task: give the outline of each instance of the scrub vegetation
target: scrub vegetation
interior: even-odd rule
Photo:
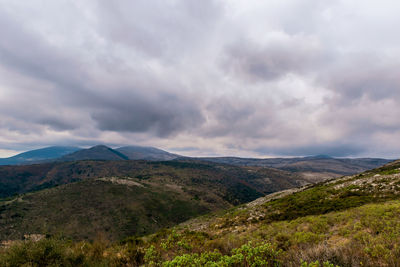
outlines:
[[[132,236],[117,242],[108,241],[100,236],[94,241],[73,241],[64,237],[48,237],[38,241],[16,241],[4,247],[0,255],[0,266],[39,266],[50,265],[73,266],[299,266],[306,267],[327,266],[400,266],[400,160],[380,168],[360,174],[305,187],[260,198],[253,202],[193,219],[169,229],[163,229],[153,234],[140,237]]]

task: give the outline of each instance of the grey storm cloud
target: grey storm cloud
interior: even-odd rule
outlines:
[[[365,96],[375,100],[379,100],[387,98],[395,98],[399,101],[400,93],[400,75],[399,77],[400,64],[385,57],[380,57],[376,55],[359,54],[353,55],[349,54],[346,58],[348,59],[334,66],[332,69],[328,69],[320,78],[320,82],[324,84],[340,95],[342,100],[346,102],[361,98]]]
[[[202,121],[201,111],[187,99],[179,96],[163,92],[162,87],[170,87],[174,82],[162,85],[153,77],[147,78],[153,81],[144,83],[138,79],[131,79],[123,85],[132,87],[120,89],[120,81],[106,87],[102,83],[102,77],[98,77],[90,70],[91,66],[87,66],[87,62],[71,54],[70,50],[52,46],[41,36],[30,32],[4,11],[0,23],[5,27],[1,27],[1,35],[10,37],[0,41],[0,57],[2,65],[11,69],[23,75],[49,84],[50,89],[42,89],[41,85],[27,89],[22,89],[14,103],[5,98],[1,109],[3,114],[14,118],[16,122],[8,122],[8,128],[12,130],[20,128],[18,120],[25,120],[27,124],[34,123],[44,125],[58,131],[69,130],[85,126],[88,122],[86,117],[93,119],[100,130],[142,132],[151,130],[162,137],[184,129],[195,126]],[[70,106],[88,116],[72,118],[66,114]],[[149,75],[145,72],[141,73],[133,71],[129,75],[141,77]],[[39,128],[28,126],[33,132]],[[25,108],[21,109],[21,103]],[[38,90],[43,92],[37,94]],[[160,47],[160,51],[164,48]]]
[[[224,67],[231,70],[232,74],[241,76],[250,80],[256,80],[267,81],[277,79],[289,73],[303,73],[318,66],[322,59],[323,55],[318,43],[312,38],[300,35],[290,35],[279,33],[275,33],[268,38],[264,44],[253,43],[249,40],[243,40],[231,45],[226,48],[226,54],[223,63]]]
[[[194,0],[178,1],[171,1],[155,0],[150,4],[146,0],[132,1],[124,0],[116,2],[104,1],[99,1],[98,9],[101,17],[99,20],[99,28],[106,36],[115,42],[124,46],[131,47],[144,54],[151,57],[161,58],[168,57],[170,61],[172,56],[177,58],[186,51],[190,51],[191,47],[201,43],[203,38],[207,38],[207,34],[219,18],[222,7],[217,1],[211,0],[198,1]]]
[[[79,58],[78,60],[71,55],[65,50],[52,46],[42,37],[32,32],[26,27],[20,24],[19,21],[0,9],[0,34],[8,38],[1,38],[0,45],[0,58],[2,65],[12,69],[27,76],[51,82],[70,90],[75,90],[82,86],[83,82],[86,77],[82,77],[85,73],[81,68]]]
[[[177,132],[193,128],[197,128],[204,120],[200,110],[196,107],[189,104],[183,99],[181,99],[177,96],[164,96],[160,95],[155,98],[148,99],[139,97],[135,97],[129,98],[129,102],[124,100],[106,104],[100,110],[96,111],[92,114],[92,118],[96,121],[100,130],[134,132],[152,132],[161,137],[166,137]],[[121,99],[127,96],[122,95]]]
[[[303,156],[324,155],[328,155],[334,157],[346,157],[359,154],[365,152],[366,149],[362,146],[355,143],[351,143],[345,144],[339,142],[335,142],[336,143],[315,144],[304,146],[294,146],[286,148],[280,148],[268,147],[258,148],[257,151],[262,154],[271,154],[283,156]]]
[[[284,0],[280,1],[234,0],[173,0],[105,1],[99,0],[77,1],[33,1],[25,2],[0,0],[0,136],[0,149],[16,149],[49,144],[135,144],[152,145],[182,151],[189,147],[192,154],[255,156],[328,154],[334,156],[396,156],[400,148],[398,137],[400,133],[400,39],[394,27],[400,20],[396,11],[400,6],[395,0],[384,0],[378,4],[373,1],[354,1]]]

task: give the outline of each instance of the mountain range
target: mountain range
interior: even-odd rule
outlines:
[[[188,158],[151,147],[128,146],[115,149],[102,145],[86,149],[55,147],[23,153],[14,157],[18,159],[18,165],[0,166],[0,198],[4,199],[0,204],[0,239],[9,238],[20,238],[27,233],[65,234],[76,239],[94,239],[99,232],[112,241],[128,235],[145,235],[202,214],[228,208],[254,200],[272,193],[317,183],[327,179],[327,173],[338,175],[351,174],[387,163],[385,159],[337,159],[325,156],[298,158],[258,159],[230,158]]]
[[[0,253],[1,266],[177,266],[305,266],[309,267],[364,266],[399,266],[400,218],[400,161],[394,161],[375,169],[314,184],[304,184],[301,175],[292,172],[257,166],[238,166],[192,159],[160,162],[122,160],[114,161],[65,161],[23,166],[3,166],[0,177],[8,177],[10,182],[27,185],[33,182],[36,186],[50,181],[44,188],[31,191],[26,187],[21,189],[23,193],[0,200],[0,240],[4,241]]]
[[[132,146],[126,146],[114,149],[111,148],[104,145],[98,145],[87,149],[76,147],[53,146],[25,152],[8,158],[0,158],[0,165],[25,165],[56,161],[67,161],[90,160],[146,160],[155,161],[172,160],[182,156],[173,154],[163,150],[152,147]]]
[[[345,175],[349,175],[365,171],[366,170],[379,167],[392,161],[388,159],[372,158],[335,158],[323,155],[317,155],[317,156],[286,158],[268,158],[264,159],[250,158],[226,157],[213,157],[195,158],[200,160],[226,164],[240,166],[253,166],[275,168],[300,174],[306,179],[312,182],[316,182]]]
[[[168,152],[154,147],[130,146],[126,146],[113,149],[104,145],[98,145],[87,149],[83,149],[76,147],[51,147],[25,152],[9,158],[0,159],[0,165],[27,165],[32,164],[59,161],[102,160],[138,160],[159,161],[182,160],[196,160],[240,166],[249,166],[275,168],[299,174],[306,180],[310,182],[316,182],[345,175],[350,175],[381,166],[391,161],[387,159],[373,158],[335,158],[324,155],[320,155],[308,157],[282,158],[268,158],[264,159],[254,158],[224,157],[186,157]]]
[[[77,147],[63,146],[54,146],[50,147],[28,151],[11,157],[5,158],[0,158],[0,165],[12,165],[31,164],[60,158],[68,154],[71,154],[81,149]]]
[[[270,193],[303,185],[309,183],[297,175],[283,170],[254,167],[244,167],[190,160],[180,161],[132,161],[128,160],[112,161],[85,161],[66,161],[29,165],[0,167],[0,197],[7,198],[0,202],[0,239],[21,239],[25,234],[46,233],[53,235],[63,234],[76,239],[95,239],[99,232],[110,240],[117,240],[130,235],[142,235],[151,233],[161,228],[171,226],[196,216],[209,212],[229,208],[239,204],[245,203]]]

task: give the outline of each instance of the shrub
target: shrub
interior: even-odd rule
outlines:
[[[318,260],[317,261],[309,263],[305,262],[303,262],[301,263],[301,267],[340,267],[336,265],[336,266],[328,261],[324,262],[325,263],[320,264]]]
[[[251,242],[231,251],[231,255],[222,255],[219,251],[200,253],[202,254],[187,254],[175,257],[173,260],[164,262],[163,266],[167,267],[190,266],[230,266],[234,267],[245,266],[263,266],[267,267],[271,266],[281,266],[280,256],[282,251],[276,251],[270,243],[263,243],[253,247]]]
[[[84,255],[80,253],[74,253],[66,246],[65,241],[63,241],[52,239],[44,239],[37,242],[29,241],[16,244],[0,255],[0,265],[3,266],[71,266],[78,266],[83,264],[85,259]]]

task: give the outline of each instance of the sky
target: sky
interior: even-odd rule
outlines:
[[[400,35],[398,30],[400,3],[394,0],[267,0],[120,0],[116,1],[100,0],[41,0],[19,1],[0,0],[0,156],[8,156],[21,151],[53,145],[89,146],[99,144],[114,146],[134,144],[154,146],[189,156],[220,156],[224,155],[250,157],[301,156],[322,154],[339,157],[400,157]]]

